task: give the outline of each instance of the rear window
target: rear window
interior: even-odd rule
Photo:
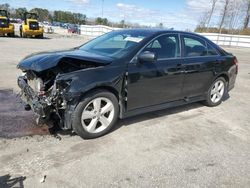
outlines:
[[[207,49],[206,42],[195,37],[184,36],[183,38],[184,44],[184,51],[185,57],[193,57],[206,56],[207,54]]]
[[[197,37],[191,36],[185,36],[183,37],[184,49],[184,56],[187,57],[193,57],[208,56],[212,56],[219,55],[216,49],[209,44],[204,40],[201,39]]]

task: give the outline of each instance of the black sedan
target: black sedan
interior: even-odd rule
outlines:
[[[79,47],[65,51],[47,52],[31,55],[27,57],[18,64],[18,68],[23,71],[23,75],[18,78],[18,84],[22,91],[26,109],[32,109],[38,116],[38,123],[58,124],[62,129],[73,129],[77,134],[86,139],[99,137],[110,131],[114,126],[117,119],[194,102],[202,101],[209,106],[217,106],[223,101],[224,97],[234,86],[238,69],[238,63],[235,56],[225,51],[209,40],[197,34],[168,30],[156,30],[135,29],[131,30],[122,30],[114,31],[99,37]]]

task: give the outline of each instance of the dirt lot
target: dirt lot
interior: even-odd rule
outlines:
[[[190,105],[134,117],[119,122],[115,131],[101,138],[93,140],[83,140],[79,137],[66,132],[58,132],[59,136],[50,135],[46,127],[36,128],[34,124],[34,118],[32,113],[23,111],[22,106],[16,94],[18,90],[16,83],[16,77],[20,73],[16,68],[17,62],[30,53],[41,51],[68,48],[80,45],[84,42],[84,38],[62,38],[58,38],[40,40],[36,39],[0,38],[0,122],[0,187],[59,187],[250,187],[250,181],[250,62],[250,49],[226,49],[237,55],[240,65],[240,70],[235,88],[230,94],[230,98],[218,107],[209,108],[197,103]],[[44,179],[43,183],[39,182]]]

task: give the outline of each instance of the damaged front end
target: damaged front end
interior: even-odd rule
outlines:
[[[42,88],[44,88],[42,80],[39,78],[34,78],[32,81],[29,77],[29,73],[24,74],[26,75],[20,76],[18,78],[18,85],[21,89],[21,96],[23,100],[26,104],[26,109],[29,109],[29,106],[37,115],[37,124],[41,124],[48,123],[54,120],[59,120],[59,124],[63,124],[62,117],[62,112],[60,116],[60,111],[65,110],[66,108],[66,101],[63,97],[63,92],[59,90],[55,84],[48,90],[46,91]]]
[[[51,67],[47,65],[49,62],[45,63],[44,61],[36,62],[41,59],[45,60],[49,58],[42,56],[38,60],[34,61],[34,57],[30,57],[22,61],[18,66],[23,72],[23,75],[18,77],[18,85],[21,89],[21,95],[22,99],[26,104],[26,109],[32,109],[37,115],[37,124],[46,124],[50,126],[57,124],[63,129],[70,129],[70,124],[69,120],[76,103],[75,101],[76,97],[71,95],[69,91],[71,86],[72,79],[78,79],[78,77],[74,77],[74,72],[78,72],[85,69],[91,69],[99,67],[104,66],[104,63],[98,63],[95,59],[94,61],[76,58],[74,57],[69,57],[64,54],[59,57],[53,58],[58,62],[50,62],[54,65]],[[29,62],[29,59],[33,61],[34,63]],[[44,65],[46,68],[42,69]]]

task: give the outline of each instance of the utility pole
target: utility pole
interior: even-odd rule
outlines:
[[[221,15],[221,20],[219,24],[219,32],[221,35],[223,25],[227,16],[230,2],[232,0],[225,0],[224,3],[224,5],[221,13],[222,17]]]
[[[103,10],[104,0],[102,0],[102,5],[101,14],[103,19],[103,12],[104,8]]]

